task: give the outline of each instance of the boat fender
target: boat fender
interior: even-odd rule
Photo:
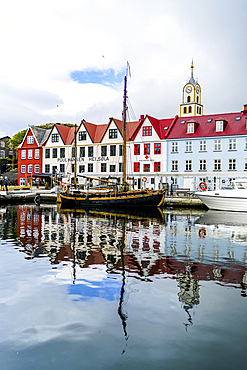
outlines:
[[[142,181],[145,183],[147,180],[147,178],[145,177],[143,177]]]
[[[204,182],[200,182],[199,186],[202,191],[206,191],[207,189],[207,184]]]
[[[62,192],[65,193],[67,192],[68,188],[68,187],[69,186],[65,185],[64,184]]]
[[[201,238],[205,238],[206,234],[206,230],[207,229],[203,228],[199,230],[199,237]]]

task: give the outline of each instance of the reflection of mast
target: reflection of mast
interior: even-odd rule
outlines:
[[[122,288],[121,286],[120,299],[118,309],[118,313],[122,321],[122,324],[125,338],[126,342],[128,340],[127,327],[127,320],[128,316],[127,314],[123,312],[123,308],[125,292],[125,283],[126,285],[125,276],[125,267],[124,258],[125,238],[125,220],[123,220],[123,224],[122,229],[123,233],[122,234],[122,242],[120,247],[121,249],[121,260],[123,275]],[[125,351],[122,352],[122,353],[123,354]]]
[[[74,223],[73,240],[72,248],[73,264],[73,284],[75,284],[76,278],[76,252],[75,248],[76,240],[76,218],[74,214]]]

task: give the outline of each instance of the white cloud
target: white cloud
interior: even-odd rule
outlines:
[[[141,114],[147,113],[159,118],[171,117],[178,113],[182,88],[190,74],[190,62],[194,59],[194,74],[201,84],[204,113],[224,112],[241,110],[246,100],[246,54],[245,41],[247,28],[245,18],[247,4],[240,0],[234,2],[218,0],[199,1],[196,5],[192,0],[185,1],[179,0],[111,0],[71,1],[45,0],[41,2],[28,0],[19,1],[11,0],[1,3],[0,24],[0,46],[1,50],[0,67],[0,129],[3,135],[11,135],[31,124],[39,124],[49,122],[74,122],[83,118],[92,122],[107,122],[111,115],[121,119],[122,101],[122,85],[116,91],[110,87],[92,84],[86,85],[76,83],[70,79],[70,73],[75,70],[95,69],[99,70],[112,68],[119,71],[126,66],[127,59],[130,63],[132,76],[129,82],[129,97],[137,117]]]

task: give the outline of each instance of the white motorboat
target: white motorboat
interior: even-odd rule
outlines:
[[[234,211],[243,212],[247,212],[247,178],[245,179],[236,179],[231,182],[231,187],[226,189],[214,190],[210,190],[195,192],[195,195],[210,209],[215,210]],[[201,186],[202,189],[206,187]]]

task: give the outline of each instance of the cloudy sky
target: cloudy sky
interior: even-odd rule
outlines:
[[[201,85],[204,114],[226,112],[240,111],[247,102],[247,50],[246,46],[247,32],[247,25],[245,17],[247,10],[247,0],[200,0],[196,2],[190,0],[43,0],[0,0],[1,9],[0,16],[0,136],[7,135],[11,136],[30,125],[43,124],[50,122],[65,122],[78,123],[83,119],[96,123],[107,123],[110,116],[121,119],[123,87],[123,78],[128,60],[131,70],[131,77],[128,81],[128,94],[131,104],[130,119],[138,118],[142,114],[149,114],[157,118],[167,118],[179,114],[182,88],[190,76],[190,68],[192,57],[194,61],[194,76]]]

